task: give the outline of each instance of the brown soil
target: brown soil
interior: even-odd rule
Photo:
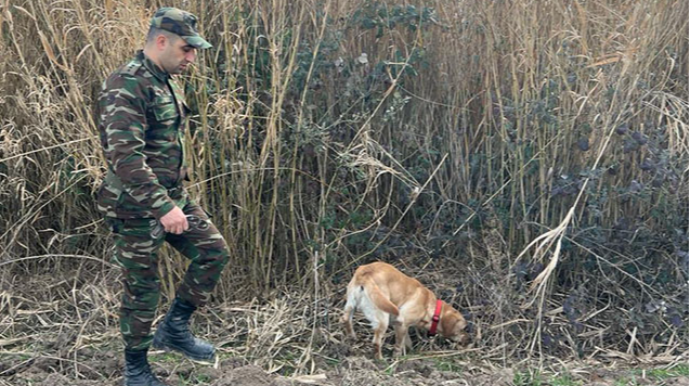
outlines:
[[[371,332],[363,322],[354,326],[360,338],[355,342],[346,341],[336,321],[337,312],[316,321],[305,319],[303,310],[311,301],[288,297],[247,304],[216,304],[213,311],[203,311],[195,318],[195,325],[204,337],[218,344],[222,360],[217,368],[197,365],[174,354],[151,352],[152,371],[171,386],[280,386],[314,384],[319,385],[365,386],[376,385],[401,386],[509,386],[520,378],[512,368],[495,364],[483,356],[492,347],[477,347],[472,355],[455,352],[441,340],[430,341],[425,337],[412,334],[416,355],[424,354],[425,358],[413,357],[399,362],[391,358],[392,335],[385,341],[383,361],[372,361]],[[99,280],[92,280],[78,286],[59,277],[35,276],[15,283],[0,292],[0,386],[121,386],[123,362],[115,312],[118,302],[115,290],[103,291]],[[630,383],[630,369],[589,365],[586,371],[578,364],[572,385],[688,385],[688,376],[668,378],[662,382],[638,376]],[[300,372],[314,375],[298,377],[291,377],[309,343],[314,351]],[[321,325],[313,334],[312,325],[317,322]],[[568,365],[566,361],[555,361],[557,366]],[[74,298],[78,299],[79,309],[74,305]]]
[[[154,372],[169,385],[248,386],[283,386],[313,384],[318,385],[366,386],[377,385],[400,386],[508,386],[514,384],[515,375],[511,369],[493,370],[479,370],[475,366],[471,372],[439,370],[438,363],[431,360],[409,360],[394,364],[393,360],[376,361],[360,356],[346,357],[337,366],[315,371],[316,375],[293,378],[269,373],[257,365],[249,364],[245,359],[231,358],[221,361],[218,367],[200,366],[185,360],[157,362],[155,353],[152,358]],[[76,362],[65,359],[42,358],[10,361],[6,356],[2,356],[2,370],[6,374],[0,377],[0,386],[122,386],[122,360],[107,352],[94,352],[92,359],[78,358]],[[593,370],[590,375],[577,377],[572,384],[606,386],[621,384],[627,373],[610,371],[600,372]],[[688,377],[668,378],[662,381],[637,377],[634,385],[660,385],[679,386],[688,384]]]
[[[676,377],[672,378],[669,378],[664,381],[667,386],[683,386],[688,385],[690,380],[686,377]]]

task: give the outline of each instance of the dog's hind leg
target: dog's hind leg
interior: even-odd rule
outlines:
[[[367,320],[370,322],[374,332],[373,343],[375,348],[374,353],[374,357],[377,359],[383,359],[382,354],[382,342],[389,324],[390,314],[378,308],[370,298],[366,292],[362,290],[359,293],[363,295],[359,298],[358,307],[362,312]],[[357,293],[356,290],[353,292]]]
[[[354,340],[358,339],[354,331],[352,322],[353,320],[353,315],[355,311],[355,307],[346,307],[343,312],[344,312],[341,318],[341,322],[343,326],[348,337]]]
[[[349,292],[352,292],[348,290],[347,300],[341,319],[341,323],[342,323],[347,335],[352,339],[355,340],[357,339],[356,333],[354,331],[352,322],[354,313],[357,307],[358,298]]]
[[[385,334],[388,327],[389,321],[389,314],[383,311],[377,310],[375,319],[372,322],[372,326],[374,330],[373,345],[374,343],[374,355],[376,359],[383,359],[382,352],[382,345]]]

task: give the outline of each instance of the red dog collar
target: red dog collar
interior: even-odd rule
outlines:
[[[433,336],[436,335],[436,332],[438,324],[440,320],[440,316],[442,308],[442,302],[441,300],[437,300],[434,314],[432,318],[432,323],[428,333],[429,336]]]

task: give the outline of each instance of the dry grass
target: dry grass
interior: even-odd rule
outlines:
[[[687,357],[687,301],[688,111],[688,2],[676,1],[437,1],[400,8],[400,2],[304,1],[201,1],[187,8],[200,16],[202,31],[216,45],[183,80],[196,113],[186,133],[189,159],[195,173],[190,192],[211,211],[231,247],[232,259],[217,292],[218,305],[239,304],[208,315],[208,333],[226,337],[213,327],[231,331],[227,339],[246,343],[226,349],[233,355],[253,358],[272,371],[288,366],[304,373],[313,371],[320,354],[340,338],[332,324],[343,285],[356,263],[386,259],[423,277],[436,274],[436,289],[473,315],[477,358],[501,362],[558,356],[584,359],[671,360]],[[92,201],[104,171],[92,109],[102,79],[140,46],[152,10],[135,1],[5,1],[0,3],[0,197],[0,272],[1,346],[7,347],[69,331],[70,343],[60,347],[70,353],[95,341],[113,338],[117,303],[117,276],[108,263],[110,240]],[[184,259],[166,249],[161,272],[169,298],[184,267]],[[45,297],[32,297],[12,289],[23,280],[39,285],[46,275],[65,277],[63,282],[50,281]],[[424,5],[435,10],[435,17],[424,16]],[[395,27],[380,14],[397,16]],[[291,288],[279,297],[275,288]]]
[[[476,384],[513,384],[526,371],[544,374],[570,374],[577,379],[587,379],[602,372],[624,373],[631,364],[638,368],[671,368],[687,360],[687,353],[679,355],[671,349],[640,356],[605,348],[598,354],[576,361],[563,361],[568,355],[548,355],[537,363],[534,358],[516,354],[506,339],[502,345],[493,331],[509,332],[511,325],[528,322],[524,320],[512,320],[500,325],[492,322],[493,312],[489,310],[473,319],[475,341],[472,346],[457,350],[441,339],[430,340],[413,332],[414,351],[408,356],[377,363],[371,361],[371,329],[358,314],[355,327],[360,338],[357,342],[348,341],[338,325],[339,314],[333,311],[342,307],[342,292],[326,285],[325,291],[334,291],[325,297],[315,311],[312,295],[290,291],[272,293],[269,299],[215,303],[212,307],[196,315],[194,326],[196,333],[216,343],[221,361],[220,374],[209,370],[211,379],[220,379],[242,365],[251,364],[263,368],[266,373],[294,378],[309,373],[322,378],[325,373],[332,384],[337,384],[337,376],[352,380],[361,377],[379,377],[383,383],[406,384],[403,379],[425,375],[432,380],[462,377],[475,380]],[[119,288],[37,275],[27,281],[11,283],[22,296],[4,291],[0,299],[0,327],[10,339],[0,339],[0,381],[48,380],[50,374],[90,385],[100,382],[116,385],[120,376],[119,336],[115,311]],[[165,375],[205,374],[209,372],[163,352],[153,351],[151,357],[156,369],[165,369]],[[443,281],[459,272],[417,271],[411,272],[440,294],[447,289]],[[115,282],[116,270],[107,268],[105,276],[90,277],[90,283]],[[557,313],[551,313],[552,323],[567,331],[568,320]],[[190,384],[208,384],[206,380]],[[589,340],[596,341],[597,337],[591,334]],[[387,342],[392,345],[392,331]],[[596,327],[587,325],[588,332]],[[430,377],[429,370],[437,371]]]

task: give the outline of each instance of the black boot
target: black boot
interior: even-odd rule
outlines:
[[[166,384],[162,383],[151,371],[147,358],[147,350],[125,350],[125,362],[124,385],[127,386],[166,386]]]
[[[173,350],[179,352],[191,360],[209,364],[213,364],[215,360],[215,349],[210,343],[194,337],[189,330],[188,326],[191,315],[196,310],[195,306],[184,301],[179,298],[176,298],[165,318],[154,334],[153,345],[156,349]]]

